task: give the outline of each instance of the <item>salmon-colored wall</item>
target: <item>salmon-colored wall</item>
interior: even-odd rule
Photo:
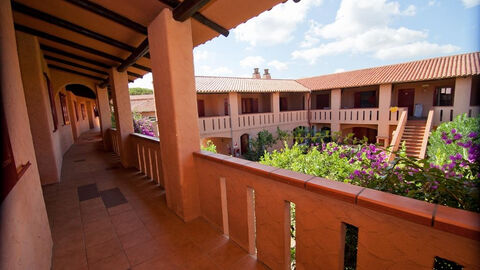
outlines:
[[[214,116],[224,116],[225,114],[225,109],[224,105],[225,101],[226,98],[228,103],[228,95],[226,94],[197,94],[197,100],[203,100],[204,102],[205,113],[205,117]]]
[[[209,140],[216,146],[216,152],[222,154],[227,155],[231,155],[232,140],[231,138],[215,137],[210,137],[208,138],[202,138],[201,141],[201,145],[202,147],[206,147]]]
[[[31,166],[25,173],[1,204],[0,215],[1,224],[0,229],[0,269],[51,269],[52,239],[41,188],[39,175],[28,115],[20,70],[10,1],[0,1],[0,57],[3,67],[9,67],[0,69],[0,82],[3,107],[6,115],[7,126],[15,162],[17,166],[23,165],[30,161]]]

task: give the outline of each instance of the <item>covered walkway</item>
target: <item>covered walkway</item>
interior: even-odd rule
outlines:
[[[98,131],[89,131],[81,136],[79,141],[65,154],[60,183],[43,187],[44,195],[54,243],[53,269],[211,269],[265,269],[263,265],[201,218],[185,223],[166,207],[165,192],[134,169],[123,169],[118,158],[110,152],[105,152]]]

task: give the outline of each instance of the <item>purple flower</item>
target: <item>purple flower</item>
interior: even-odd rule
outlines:
[[[448,138],[447,133],[443,132],[442,133],[441,137],[443,140],[447,140]]]
[[[454,140],[458,140],[462,138],[462,135],[458,133],[456,134],[455,134],[453,138]]]
[[[457,133],[456,129],[452,129],[451,132],[453,134]]]
[[[447,139],[445,143],[447,144],[451,144],[452,142],[452,140],[448,139],[448,141]]]
[[[478,133],[476,132],[470,132],[468,136],[470,138],[476,138],[478,135]]]

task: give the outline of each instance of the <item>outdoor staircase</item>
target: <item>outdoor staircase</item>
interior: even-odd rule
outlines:
[[[425,120],[407,120],[404,131],[402,135],[400,145],[402,145],[405,141],[406,148],[406,152],[407,156],[415,157],[419,158],[420,154],[427,121]]]

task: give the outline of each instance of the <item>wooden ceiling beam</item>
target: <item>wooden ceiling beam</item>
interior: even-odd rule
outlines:
[[[199,10],[209,2],[211,0],[184,0],[184,1],[180,3],[177,7],[174,8],[173,13],[173,17],[175,20],[183,22],[191,17]]]
[[[136,48],[128,58],[121,63],[119,67],[117,67],[117,71],[122,72],[126,70],[129,66],[133,65],[136,61],[142,57],[148,52],[149,48],[148,42],[148,38],[146,38],[140,45],[140,46]]]
[[[82,76],[97,80],[99,80],[103,81],[105,79],[103,78],[92,75],[77,71],[66,68],[52,64],[49,64],[48,67],[50,68],[59,70],[70,73]]]
[[[73,54],[56,48],[47,45],[41,44],[40,43],[40,48],[44,51],[50,52],[64,56],[74,59],[78,60],[95,65],[100,67],[108,69],[112,67],[108,65],[101,62],[97,61],[84,57]]]
[[[209,19],[197,11],[190,16],[202,24],[219,33],[225,36],[226,38],[229,34],[229,31],[220,25],[213,21]],[[178,0],[159,0],[159,1],[173,9],[177,8],[182,2]]]
[[[74,67],[75,67],[86,70],[104,75],[109,75],[109,73],[108,72],[96,69],[86,66],[76,63],[72,62],[62,59],[48,55],[44,55],[44,58],[48,60],[54,61],[60,63]]]
[[[139,23],[135,22],[124,16],[114,12],[100,5],[90,1],[86,0],[65,0],[68,2],[89,11],[123,25],[141,34],[148,35],[147,28]]]
[[[17,2],[12,2],[12,8],[16,11],[46,22],[69,30],[80,34],[118,48],[131,52],[136,48],[134,47],[122,42],[98,33],[85,28],[62,19],[43,12],[39,10],[32,8]]]

